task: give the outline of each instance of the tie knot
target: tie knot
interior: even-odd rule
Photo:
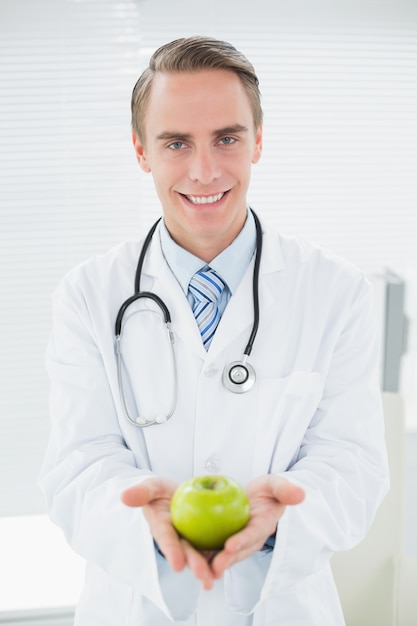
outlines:
[[[211,302],[217,302],[225,286],[223,279],[212,268],[208,267],[208,268],[200,270],[194,274],[190,281],[189,288],[196,302],[200,302],[204,301]]]

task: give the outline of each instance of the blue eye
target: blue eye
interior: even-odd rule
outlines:
[[[173,150],[178,150],[182,148],[185,144],[181,141],[175,141],[169,145],[169,148]]]
[[[221,139],[221,142],[225,145],[230,145],[234,143],[236,141],[235,138],[227,136]]]

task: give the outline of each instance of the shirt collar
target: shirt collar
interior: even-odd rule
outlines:
[[[256,248],[256,229],[252,212],[248,211],[245,223],[241,231],[229,246],[210,262],[210,267],[220,274],[232,294],[235,292],[248,266]],[[192,276],[201,268],[207,266],[207,263],[185,250],[172,239],[163,220],[159,230],[162,251],[166,261],[182,288],[185,294],[187,294],[189,282]]]

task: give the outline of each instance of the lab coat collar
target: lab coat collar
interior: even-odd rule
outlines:
[[[207,364],[215,359],[234,339],[240,333],[247,332],[242,347],[242,354],[247,342],[253,322],[252,282],[254,259],[250,263],[235,294],[231,298],[222,317],[208,352],[204,349],[198,328],[190,306],[179,283],[176,279],[166,262],[162,253],[159,236],[155,233],[144,263],[143,272],[142,289],[150,290],[160,296],[168,307],[171,315],[173,332],[185,342]],[[260,268],[259,283],[260,315],[276,300],[269,286],[272,275],[284,269],[285,265],[279,236],[273,229],[263,228],[263,248]]]
[[[238,335],[243,333],[243,341],[240,354],[233,355],[231,359],[241,359],[252,329],[254,315],[253,310],[252,288],[253,280],[254,258],[247,269],[237,290],[228,303],[207,354],[207,362],[214,360],[233,340]],[[260,317],[276,301],[275,290],[271,289],[274,275],[285,268],[279,237],[274,231],[263,229],[263,246],[259,277],[259,289]]]
[[[187,343],[200,358],[204,359],[207,354],[203,346],[200,334],[192,310],[181,286],[168,265],[163,255],[159,234],[156,230],[154,235],[143,265],[143,274],[142,289],[149,290],[161,297],[170,311],[173,333]]]

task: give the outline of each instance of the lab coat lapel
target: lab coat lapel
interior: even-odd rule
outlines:
[[[142,289],[148,289],[160,296],[168,307],[171,315],[173,332],[180,338],[200,357],[208,362],[213,360],[241,333],[245,333],[242,346],[243,351],[249,338],[253,322],[253,307],[252,284],[254,258],[250,263],[235,294],[231,298],[219,324],[208,352],[204,349],[198,328],[190,306],[185,295],[163,256],[157,231],[154,236],[144,264],[143,273]],[[259,284],[260,316],[274,303],[275,297],[269,286],[273,280],[273,274],[285,268],[279,238],[273,231],[263,229],[263,249],[260,268]]]
[[[155,233],[154,238],[150,247],[148,256],[145,261],[143,270],[144,278],[142,289],[149,289],[163,299],[169,310],[171,317],[172,324],[171,328],[175,336],[177,336],[183,341],[201,358],[205,359],[206,353],[202,343],[201,338],[192,310],[184,293],[180,285],[165,260],[160,246],[158,233]],[[151,278],[151,284],[147,278]]]
[[[253,280],[254,260],[253,258],[235,294],[231,298],[224,312],[209,350],[208,356],[210,360],[216,358],[220,352],[226,348],[239,334],[244,333],[244,337],[242,345],[242,353],[246,346],[251,332],[254,318],[253,299],[253,292],[252,288]],[[276,296],[270,287],[273,283],[275,274],[285,267],[283,259],[279,237],[263,231],[263,248],[260,269],[259,284],[260,317],[275,302]]]

